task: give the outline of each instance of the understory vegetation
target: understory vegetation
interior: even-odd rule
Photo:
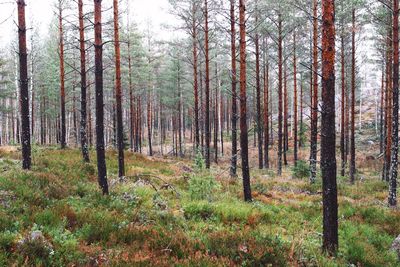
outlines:
[[[310,185],[301,162],[295,169],[287,168],[279,179],[272,171],[252,170],[253,203],[242,202],[241,180],[229,178],[229,171],[220,166],[207,171],[202,168],[202,159],[177,161],[166,158],[147,158],[138,154],[126,153],[127,177],[117,178],[116,151],[109,151],[106,158],[109,170],[110,196],[103,196],[98,188],[95,164],[83,164],[79,150],[34,147],[32,171],[22,171],[18,152],[0,150],[0,265],[79,266],[86,265],[139,266],[233,266],[285,266],[289,265],[306,266],[398,266],[397,255],[389,249],[400,228],[400,210],[386,208],[387,183],[380,181],[379,172],[360,168],[358,175],[368,177],[358,180],[355,185],[350,185],[347,177],[339,177],[339,236],[340,248],[336,257],[328,257],[321,252],[322,225],[322,202],[320,178],[315,185]]]

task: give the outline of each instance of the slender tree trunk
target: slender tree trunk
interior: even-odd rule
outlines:
[[[210,126],[210,71],[209,64],[210,66],[209,51],[209,39],[208,16],[208,0],[205,0],[204,14],[205,18],[205,57],[206,71],[206,75],[205,106],[205,136],[206,141],[205,154],[206,168],[210,168],[210,141],[211,137]]]
[[[389,184],[389,191],[388,204],[391,206],[397,206],[397,186],[398,152],[398,139],[399,107],[399,0],[393,0],[393,108],[392,113],[393,111],[392,131],[391,164]]]
[[[294,102],[293,107],[294,133],[294,162],[295,166],[297,164],[298,156],[298,112],[297,85],[297,71],[296,44],[296,33],[294,33],[293,40],[294,44],[293,42],[294,47],[293,50],[293,68],[294,88]]]
[[[264,160],[264,168],[268,169],[269,167],[269,141],[270,143],[269,136],[269,65],[267,57],[267,41],[264,41],[264,90],[263,94],[264,98],[263,100],[264,110]]]
[[[220,131],[220,137],[221,151],[221,155],[224,156],[224,127],[225,115],[224,98],[222,94],[222,92],[220,89],[220,113],[219,117]]]
[[[384,123],[384,76],[385,70],[384,66],[382,66],[382,70],[381,87],[380,106],[380,129],[380,154],[383,154],[384,150],[384,125],[383,127]]]
[[[102,0],[94,0],[94,18],[95,40],[94,44],[95,50],[95,76],[96,98],[96,142],[97,158],[98,180],[99,184],[102,189],[103,194],[108,194],[107,170],[106,165],[105,155],[104,132],[104,112],[103,89],[103,59],[102,26]]]
[[[288,136],[289,138],[288,131],[288,101],[287,82],[287,68],[286,61],[284,61],[284,65],[283,84],[283,92],[284,90],[283,97],[283,117],[284,117],[283,121],[284,125],[283,132],[283,140],[284,138],[283,147],[283,157],[284,165],[287,166],[288,164],[287,160],[288,142]]]
[[[75,143],[76,148],[78,145],[78,128],[77,117],[76,98],[76,82],[77,84],[76,78],[74,73],[74,78],[72,86],[73,100],[72,120],[73,126],[73,131]],[[75,69],[75,66],[74,67]]]
[[[88,103],[87,101],[88,106],[87,110],[88,114],[88,131],[87,131],[89,139],[89,144],[91,148],[93,145],[93,134],[92,117],[92,103],[91,90],[89,84],[87,87],[88,98],[87,99]],[[91,82],[87,83],[90,84],[90,83]]]
[[[278,172],[278,176],[282,175],[282,148],[283,143],[282,132],[282,122],[283,118],[282,113],[282,96],[283,92],[282,83],[282,67],[283,63],[282,48],[282,16],[279,12],[278,17]]]
[[[193,82],[194,90],[194,119],[195,129],[194,133],[195,137],[195,144],[196,150],[199,150],[200,142],[199,116],[199,105],[198,82],[198,63],[197,40],[197,23],[196,18],[197,10],[197,6],[195,2],[193,2],[192,13],[192,31],[193,53],[193,74],[194,84]]]
[[[261,93],[260,70],[260,51],[259,38],[259,34],[256,28],[255,39],[255,45],[256,67],[256,125],[258,145],[258,155],[259,169],[263,169],[263,156],[262,135],[262,131],[263,129],[261,119]],[[256,0],[255,5],[256,5],[255,16],[255,24],[258,25],[258,18],[259,16],[257,7],[258,1],[259,0]]]
[[[353,184],[355,181],[355,174],[356,170],[355,163],[356,158],[355,157],[355,85],[356,87],[355,80],[355,63],[356,65],[355,58],[355,10],[353,7],[352,14],[352,58],[351,89],[352,93],[351,100],[351,135],[350,139],[351,144],[350,151],[350,182]]]
[[[122,101],[121,68],[120,41],[119,40],[119,19],[118,0],[113,0],[114,22],[114,36],[115,58],[115,67],[116,71],[115,86],[116,110],[117,124],[117,136],[118,158],[118,171],[119,177],[125,176],[124,155],[124,137],[123,139],[124,134],[123,127]]]
[[[218,120],[218,109],[219,111],[218,103],[219,99],[218,98],[218,82],[219,84],[218,77],[218,67],[216,62],[215,68],[216,82],[214,105],[214,161],[217,165],[218,161],[218,133],[219,129]]]
[[[32,51],[31,52],[31,79],[30,77],[31,83],[31,130],[31,136],[32,142],[35,142],[35,98],[35,85],[34,76],[35,71],[33,51],[33,38],[31,35],[31,42],[32,42],[31,46]]]
[[[344,43],[344,35],[343,30],[342,28],[341,39],[341,136],[340,140],[341,160],[341,176],[345,175],[346,166],[346,162],[345,141],[345,98],[347,97],[345,93],[346,82],[345,77],[345,64]],[[343,24],[342,27],[344,27]]]
[[[324,0],[322,8],[322,74],[322,107],[321,130],[321,166],[323,185],[323,249],[331,254],[335,254],[338,248],[338,208],[337,191],[336,168],[335,121],[335,23],[335,13],[334,0]]]
[[[182,126],[182,96],[181,81],[180,72],[181,74],[180,66],[180,62],[178,62],[177,80],[178,86],[178,110],[178,134],[179,152],[179,157],[183,157],[182,140],[182,128],[185,128],[183,127]]]
[[[19,47],[19,57],[20,79],[20,97],[21,119],[21,125],[22,131],[21,130],[22,157],[23,159],[22,164],[23,169],[31,169],[31,138],[30,133],[29,110],[29,101],[28,78],[27,48],[26,43],[26,34],[25,11],[25,0],[17,0],[18,10],[18,25]]]
[[[131,42],[130,21],[130,8],[128,4],[127,12],[128,38],[127,42],[128,62],[128,69],[129,91],[129,119],[130,131],[129,129],[130,137],[130,150],[134,152],[135,136],[135,117],[134,96],[133,88],[132,71],[132,65],[131,46]]]
[[[66,120],[65,99],[65,77],[64,56],[64,46],[63,27],[63,23],[62,4],[61,0],[59,0],[59,49],[60,71],[60,86],[61,108],[61,148],[65,150],[66,144]]]
[[[239,7],[240,13],[239,17],[240,31],[240,139],[241,147],[242,169],[244,196],[245,201],[252,201],[251,189],[250,182],[250,175],[248,157],[248,132],[247,123],[246,82],[246,35],[245,4],[245,0],[239,0]]]
[[[79,17],[80,49],[80,60],[81,68],[80,72],[81,78],[81,113],[80,130],[80,134],[82,154],[83,158],[85,162],[89,162],[89,156],[87,136],[87,98],[86,91],[87,87],[86,66],[86,58],[84,30],[83,4],[83,0],[78,0]]]
[[[235,22],[236,24],[235,15],[235,0],[230,0],[230,11],[231,33],[231,79],[232,101],[232,107],[231,105],[232,113],[231,117],[232,123],[231,121],[232,149],[231,163],[230,174],[232,178],[237,176],[237,123],[238,118],[237,111],[237,93],[236,89],[237,85],[236,58],[236,37]]]
[[[301,134],[299,140],[299,148],[303,147],[303,137],[304,131],[303,112],[303,101],[304,97],[303,93],[303,78],[301,74],[300,85],[300,132]]]
[[[310,182],[314,184],[316,180],[317,164],[317,147],[318,125],[318,27],[317,0],[313,0],[313,69],[312,67],[313,73],[313,86],[312,103],[311,126],[310,162]]]

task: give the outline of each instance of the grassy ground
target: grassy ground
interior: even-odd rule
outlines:
[[[162,159],[151,159],[128,153],[126,157],[127,179],[116,179],[117,165],[115,152],[108,152],[107,158],[111,196],[102,196],[97,186],[95,165],[81,163],[80,151],[34,148],[33,171],[21,171],[18,153],[0,150],[0,265],[84,266],[89,265],[132,266],[231,266],[235,265],[252,266],[373,266],[399,266],[396,255],[389,249],[394,239],[400,232],[400,211],[386,208],[387,185],[378,178],[379,172],[369,169],[360,169],[359,177],[363,178],[354,185],[349,185],[347,177],[339,177],[340,251],[335,259],[321,253],[322,211],[320,183],[310,186],[306,178],[295,178],[292,169],[285,169],[283,177],[275,177],[272,171],[252,171],[253,203],[242,203],[241,181],[229,179],[227,169],[214,167],[209,174],[197,167],[193,162]],[[294,172],[299,176],[304,169],[300,168]]]

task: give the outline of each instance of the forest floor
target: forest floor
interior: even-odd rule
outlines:
[[[393,241],[400,232],[400,210],[386,207],[387,185],[380,178],[379,165],[374,167],[369,163],[361,163],[356,184],[350,185],[347,177],[338,177],[339,195],[340,250],[336,257],[328,257],[321,252],[322,212],[321,180],[313,185],[309,185],[306,165],[300,163],[297,170],[287,166],[282,177],[276,177],[274,171],[252,169],[253,203],[243,203],[241,180],[230,178],[227,163],[212,167],[209,173],[201,169],[202,161],[152,158],[126,152],[127,178],[117,179],[117,152],[109,151],[107,156],[110,190],[110,196],[103,196],[98,188],[96,174],[96,164],[82,164],[80,151],[71,149],[63,151],[50,147],[44,148],[33,146],[33,167],[31,171],[23,171],[20,166],[19,153],[12,148],[0,149],[0,266],[18,265],[71,266],[267,266],[400,266],[395,253],[389,250]],[[91,151],[91,158],[95,160],[95,154]]]

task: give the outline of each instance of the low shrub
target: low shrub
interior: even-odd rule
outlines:
[[[292,167],[292,174],[294,178],[298,178],[301,179],[309,176],[310,172],[309,165],[306,161],[300,160],[296,162],[298,163]]]
[[[215,180],[211,175],[204,172],[203,172],[192,175],[189,181],[189,190],[188,188],[190,198],[193,200],[211,200],[213,191],[218,187],[218,183]]]

